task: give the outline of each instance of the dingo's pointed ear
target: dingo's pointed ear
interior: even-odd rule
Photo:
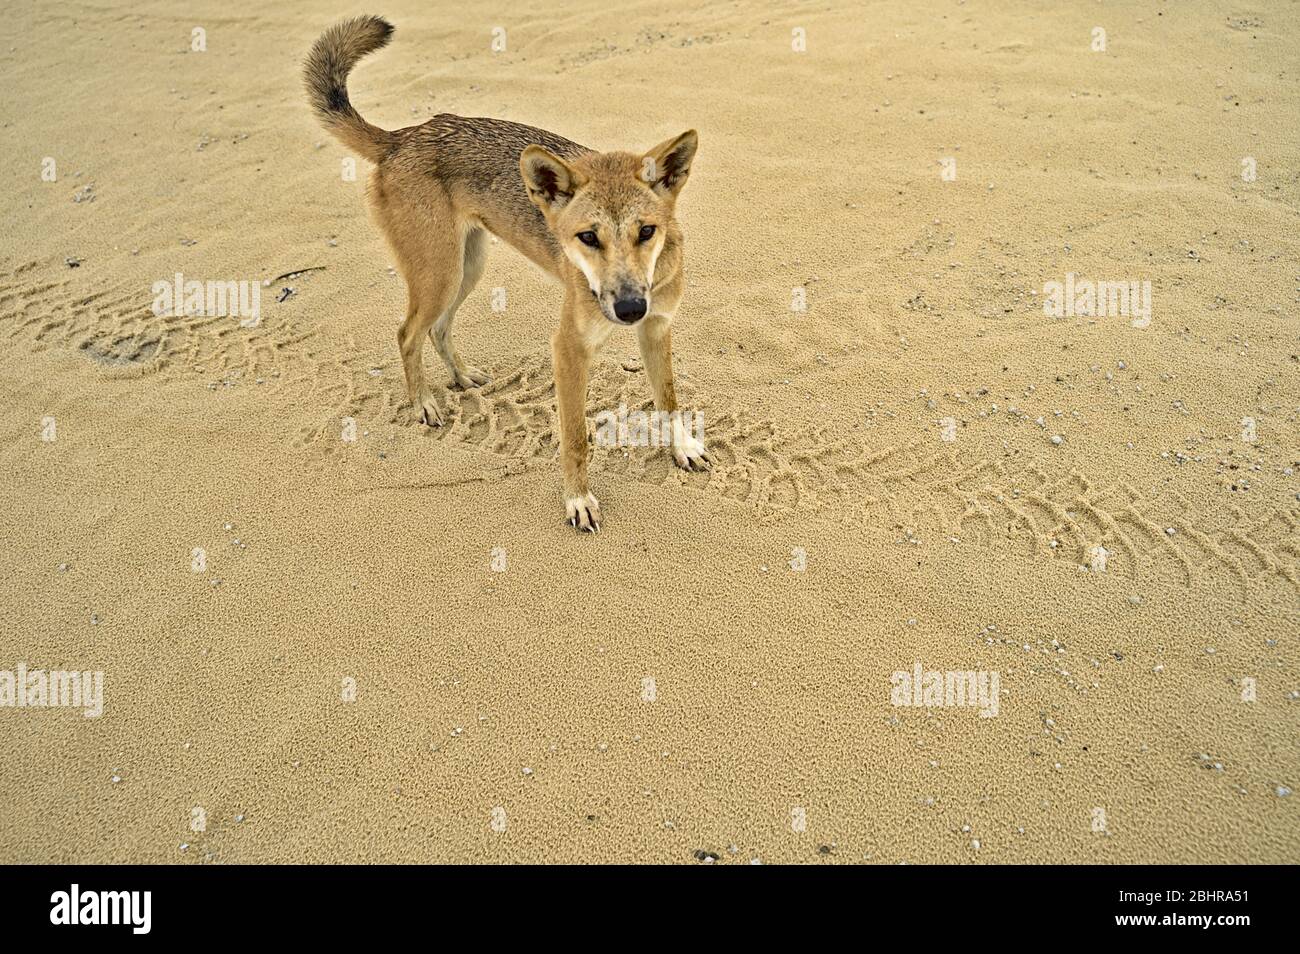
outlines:
[[[582,183],[580,175],[558,157],[541,146],[533,144],[525,148],[521,155],[520,164],[521,175],[531,200],[544,211],[563,207]]]
[[[677,196],[687,180],[698,143],[698,137],[695,130],[688,131],[655,147],[643,156],[641,177],[657,191]]]

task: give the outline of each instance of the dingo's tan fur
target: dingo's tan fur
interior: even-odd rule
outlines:
[[[600,529],[600,505],[588,486],[587,380],[592,358],[618,328],[634,326],[657,411],[677,411],[671,360],[671,324],[683,292],[683,237],[675,219],[675,201],[688,178],[698,139],[691,130],[644,153],[599,153],[544,130],[502,120],[441,114],[418,126],[389,131],[368,124],[350,104],[346,88],[347,74],[361,57],[387,44],[393,29],[384,19],[365,15],[330,27],[316,42],[304,66],[309,100],[322,123],[342,142],[376,164],[368,193],[372,210],[389,243],[408,288],[408,308],[397,335],[409,397],[416,416],[429,426],[442,424],[442,414],[423,372],[423,340],[430,337],[457,387],[470,388],[487,383],[487,375],[465,362],[452,343],[454,314],[483,274],[488,232],[507,242],[563,284],[565,297],[552,346],[567,518],[580,531]],[[674,417],[672,454],[679,467],[708,467],[707,451]]]

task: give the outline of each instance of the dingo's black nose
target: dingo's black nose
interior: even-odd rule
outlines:
[[[646,315],[647,304],[645,298],[628,298],[617,300],[614,305],[614,312],[619,320],[627,322],[636,322]]]

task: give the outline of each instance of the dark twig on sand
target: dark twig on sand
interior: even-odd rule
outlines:
[[[283,279],[289,278],[293,278],[305,273],[320,270],[325,270],[326,266],[313,266],[308,268],[297,269],[277,276],[270,281],[270,284],[274,284]]]

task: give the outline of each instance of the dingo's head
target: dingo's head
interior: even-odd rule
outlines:
[[[667,241],[681,242],[674,214],[676,198],[687,180],[698,141],[693,129],[663,143],[641,156],[628,153],[593,153],[565,161],[539,145],[529,145],[521,155],[520,166],[524,184],[567,258],[582,272],[605,317],[618,325],[632,325],[649,313],[657,261]]]

